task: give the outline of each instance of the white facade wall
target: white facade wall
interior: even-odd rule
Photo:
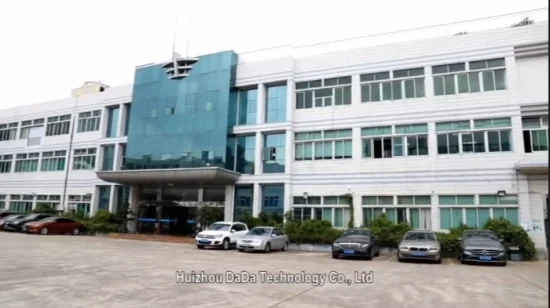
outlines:
[[[534,103],[548,103],[548,56],[516,59],[513,47],[548,41],[548,22],[543,22],[528,26],[493,30],[463,35],[385,45],[304,56],[297,50],[293,54],[266,60],[238,63],[236,87],[258,86],[258,124],[234,127],[234,134],[256,134],[256,175],[241,175],[237,185],[254,185],[253,213],[257,215],[261,209],[261,185],[275,183],[285,185],[285,211],[291,209],[293,196],[334,196],[352,192],[357,226],[362,222],[361,195],[432,195],[431,218],[433,229],[439,230],[438,195],[479,194],[493,195],[503,190],[510,194],[518,194],[520,221],[535,224],[537,219],[544,222],[543,209],[548,191],[548,176],[527,176],[516,171],[516,164],[527,157],[547,158],[548,152],[524,154],[520,106]],[[108,106],[130,103],[132,86],[109,88],[103,93],[80,96],[77,105],[74,98],[4,110],[0,111],[0,124],[72,113],[75,118],[79,112],[102,109],[102,127],[99,132],[75,133],[73,148],[98,147],[97,171],[102,165],[100,146],[107,144],[124,144],[127,137],[104,138]],[[435,122],[510,117],[513,125],[512,152],[456,155],[437,155]],[[488,59],[506,58],[506,90],[454,95],[434,96],[431,66]],[[361,150],[361,127],[406,124],[429,123],[429,156],[383,159],[363,159]],[[422,67],[426,70],[425,97],[386,102],[361,103],[359,74]],[[353,128],[353,158],[340,160],[294,161],[294,132]],[[352,75],[352,104],[348,105],[296,110],[294,88],[296,82],[313,80]],[[65,172],[0,173],[0,194],[62,194]],[[261,172],[261,148],[264,133],[284,130],[287,134],[285,173],[265,174]],[[280,123],[264,123],[265,84],[286,81],[288,86],[287,107],[287,121]],[[93,171],[70,171],[67,195],[92,193],[94,207],[97,207],[97,185],[112,185],[99,180]],[[37,151],[68,149],[69,135],[54,137],[44,137]],[[26,140],[0,142],[0,154],[13,154],[36,151],[26,145]],[[544,227],[542,222],[542,230],[530,232],[540,249],[546,250]],[[124,123],[126,115],[122,112],[118,123]],[[226,216],[231,217],[232,210],[227,209]],[[115,196],[112,186],[111,204]],[[120,147],[117,164],[120,168]],[[232,192],[228,189],[225,195],[232,196]]]

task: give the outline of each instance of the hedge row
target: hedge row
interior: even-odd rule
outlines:
[[[280,216],[272,215],[260,215],[260,217],[254,218],[250,215],[245,213],[240,220],[246,224],[251,228],[258,225],[282,227],[292,243],[305,244],[325,244],[330,245],[336,239],[342,235],[343,230],[333,228],[331,223],[327,221],[317,220],[296,221],[292,219],[291,213],[285,214],[285,224]],[[483,229],[494,231],[503,241],[506,249],[512,246],[518,247],[520,252],[525,260],[534,260],[536,253],[535,247],[533,242],[527,233],[522,227],[515,225],[504,219],[491,219],[485,225]],[[381,247],[396,248],[406,232],[413,229],[407,224],[403,223],[395,224],[382,214],[367,226],[377,238]],[[459,239],[464,231],[473,229],[464,225],[458,228],[452,229],[448,233],[436,232],[442,247],[442,252],[445,257],[454,257],[458,256],[459,246]]]

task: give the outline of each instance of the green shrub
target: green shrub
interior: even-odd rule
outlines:
[[[85,230],[88,234],[103,233],[109,233],[118,232],[120,228],[120,225],[112,223],[102,222],[85,221],[81,222],[84,226]]]
[[[259,214],[259,217],[253,217],[249,211],[242,211],[240,214],[240,218],[239,220],[247,225],[249,229],[259,226],[263,226],[282,227],[284,218],[280,215],[276,213],[272,213],[268,214],[263,212]]]
[[[519,251],[522,255],[523,259],[528,260],[532,260],[536,258],[536,251],[534,243],[525,230],[520,226],[512,224],[511,222],[502,218],[497,219],[491,219],[486,222],[484,229],[490,230],[494,232],[503,240],[503,244],[507,250],[511,246],[515,246],[519,248]]]
[[[337,238],[341,236],[343,231],[333,228],[331,222],[320,220],[307,220],[303,222],[292,221],[288,222],[284,225],[285,232],[289,237],[289,241],[293,243],[320,244],[324,244],[331,245]]]
[[[443,257],[453,257],[453,258],[458,256],[459,247],[459,243],[458,239],[461,237],[461,233],[457,231],[454,232],[445,233],[441,232],[438,232],[437,235],[440,241],[441,247],[441,253]],[[459,230],[458,228],[454,230]]]
[[[368,227],[377,238],[378,242],[381,247],[397,247],[402,238],[406,232],[411,230],[411,227],[407,224],[403,223],[395,224],[389,220],[385,214],[380,214],[376,219],[372,220]]]
[[[48,214],[54,215],[58,214],[58,211],[49,203],[37,203],[37,204],[34,210],[31,211],[31,213],[35,213]]]

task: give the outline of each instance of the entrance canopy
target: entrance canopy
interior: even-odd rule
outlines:
[[[167,169],[126,170],[108,171],[100,171],[96,172],[97,176],[102,180],[108,182],[131,186],[147,186],[151,185],[176,186],[197,186],[220,185],[232,185],[236,183],[240,175],[239,173],[216,167],[205,167],[203,168],[189,168]]]
[[[548,174],[548,155],[541,155],[536,157],[530,157],[520,160],[516,165],[516,170],[522,173],[527,174]]]

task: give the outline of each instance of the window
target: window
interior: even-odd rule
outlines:
[[[473,195],[440,195],[439,198],[439,204],[442,205],[474,205],[475,203],[475,196]]]
[[[16,155],[15,168],[14,172],[34,172],[38,171],[38,168],[40,153],[25,153]]]
[[[390,77],[390,72],[384,72],[364,74],[360,76],[361,86],[361,102],[373,102],[395,100],[399,100],[407,98],[417,98],[425,96],[424,75],[424,68],[414,68],[394,71],[393,70],[392,79]]]
[[[111,107],[107,109],[108,111],[106,138],[118,137],[118,127],[120,111],[120,107],[118,106],[114,106],[116,107]]]
[[[57,151],[43,152],[42,154],[41,171],[62,171],[65,169],[66,151],[62,150],[63,151]]]
[[[394,197],[392,196],[363,196],[362,199],[362,204],[365,205],[371,205],[369,206],[376,205],[394,205]]]
[[[115,150],[115,145],[109,145],[107,146],[102,146],[103,150],[103,162],[101,168],[101,170],[114,170]]]
[[[87,132],[98,131],[100,126],[101,114],[101,110],[96,110],[92,111],[79,113],[78,118],[78,126],[77,131],[78,133]]]
[[[321,205],[322,203],[321,201],[322,197],[316,196],[309,196],[306,198],[305,198],[302,196],[296,196],[294,197],[293,198],[293,204],[296,205]]]
[[[19,195],[12,195],[10,196],[10,200],[9,211],[10,211],[18,213],[26,213],[31,211],[32,209],[33,203],[32,196],[26,195],[23,196]]]
[[[518,199],[517,195],[508,195],[504,196],[492,195],[480,195],[479,197],[479,201],[480,205],[518,205]]]
[[[184,110],[184,114],[189,114],[196,113],[197,98],[197,94],[188,94],[186,98]]]
[[[10,173],[11,171],[12,165],[13,155],[0,155],[0,173]]]
[[[45,122],[43,118],[39,119],[24,121],[21,124],[20,139],[27,139],[27,146],[41,145],[40,144],[41,137],[44,135],[44,124]]]
[[[296,83],[296,109],[308,109],[313,108],[343,105],[351,105],[351,76],[345,76],[347,77],[332,78],[321,80],[317,80],[306,82],[302,82]]]
[[[444,122],[436,123],[436,127],[438,148],[438,154],[478,153],[495,152],[508,152],[512,151],[511,138],[511,118],[495,118],[493,119],[482,119],[474,120],[473,130],[470,127],[471,123],[467,119],[466,121]]]
[[[492,195],[480,195],[478,206],[475,202],[475,196],[471,195],[457,196],[439,196],[440,212],[440,229],[447,229],[460,227],[462,223],[473,228],[483,228],[486,222],[491,218],[505,218],[514,224],[518,224],[518,202],[517,195],[508,195],[504,196]]]
[[[69,134],[70,127],[71,121],[71,115],[64,115],[62,116],[56,116],[47,118],[46,135],[47,136],[55,136],[60,135]]]
[[[434,93],[436,96],[443,95],[451,95],[465,93],[472,93],[486,91],[502,90],[506,89],[505,72],[505,62],[503,58],[489,60],[469,62],[469,71],[467,71],[465,63],[458,63],[446,65],[433,66],[432,70],[434,81]]]
[[[72,170],[91,170],[95,169],[96,153],[96,148],[90,148],[86,149],[75,149],[74,152],[73,163]]]
[[[176,111],[177,96],[173,96],[171,97],[166,98],[165,103],[165,116],[167,116],[174,115]]]
[[[277,86],[267,87],[266,103],[265,114],[265,123],[271,123],[282,122],[286,121],[286,108],[287,88],[286,84],[281,86]]]
[[[539,117],[526,117],[522,118],[523,135],[524,147],[525,153],[529,153],[543,151],[548,151],[548,116],[541,116]]]
[[[304,160],[340,159],[352,158],[352,129],[343,129],[341,130],[332,130],[309,132],[301,132],[295,134],[295,160],[299,161]]]
[[[378,218],[381,214],[385,214],[388,220],[392,221],[394,223],[408,223],[414,229],[427,230],[431,230],[431,211],[430,207],[363,207],[363,226],[369,226],[374,219]]]
[[[236,146],[235,152],[236,160],[236,171],[243,174],[254,174],[255,168],[255,155],[256,139],[255,134],[251,136],[239,136],[235,138]]]
[[[263,173],[284,173],[285,163],[286,133],[280,134],[274,134],[264,135],[263,164]]]
[[[256,89],[243,89],[238,91],[238,96],[237,100],[238,104],[237,111],[237,125],[245,125],[256,124],[257,116],[257,100],[258,94]]]
[[[16,138],[17,133],[18,123],[11,123],[7,124],[0,124],[0,141],[4,141],[15,140]]]
[[[88,194],[84,195],[69,195],[68,198],[68,208],[72,211],[83,214],[83,215],[88,216],[90,212],[91,202],[92,196],[91,194]]]
[[[322,197],[316,196],[310,196],[306,199],[301,196],[295,196],[293,199],[293,218],[302,221],[311,219],[318,220],[325,220],[331,222],[335,228],[340,228],[347,227],[351,216],[348,204],[347,198],[339,196],[326,196]],[[332,205],[341,206],[343,207],[324,207]],[[324,205],[321,207],[318,205]]]
[[[395,126],[395,133],[392,133],[392,127],[390,126],[363,128],[361,132],[362,136],[362,149],[363,157],[368,158],[387,158],[405,156],[421,156],[428,155],[428,128],[427,124],[413,124],[411,125],[399,125]]]
[[[38,195],[36,196],[37,204],[41,203],[42,204],[47,204],[52,208],[57,210],[60,202],[60,196],[58,195]]]

